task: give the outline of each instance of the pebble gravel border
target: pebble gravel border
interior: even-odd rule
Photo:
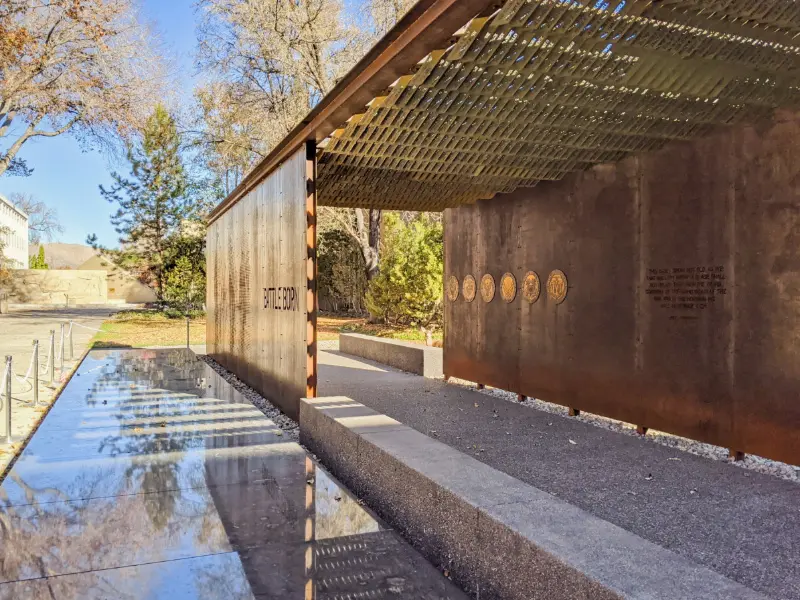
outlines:
[[[710,459],[730,463],[737,467],[777,477],[800,485],[800,467],[749,454],[741,462],[730,459],[728,449],[651,429],[645,437],[638,434],[635,425],[582,411],[577,417],[569,417],[567,407],[532,398],[519,402],[515,393],[495,388],[487,387],[482,390],[476,390],[475,383],[451,377],[448,383],[459,386],[536,410],[581,421],[590,425]],[[206,356],[199,356],[204,360],[231,385],[246,397],[268,417],[272,420],[294,440],[300,439],[298,424],[284,415],[267,400],[212,359]],[[322,351],[339,351],[339,340],[318,341],[318,349]]]
[[[652,429],[644,436],[637,434],[635,425],[581,411],[579,416],[569,417],[568,408],[537,399],[529,398],[522,402],[518,401],[517,394],[500,389],[487,387],[482,390],[476,390],[475,383],[451,377],[449,383],[463,387],[520,405],[547,413],[578,420],[585,423],[611,431],[638,438],[648,442],[655,443],[709,459],[731,463],[737,467],[777,477],[800,485],[800,467],[795,466],[749,454],[742,461],[734,461],[730,458],[728,449]]]
[[[293,441],[299,441],[299,427],[298,423],[286,416],[276,407],[255,390],[243,382],[235,375],[226,369],[213,359],[206,355],[198,355],[199,359],[205,362],[235,389],[243,395],[267,417],[271,420],[285,433],[288,440]]]

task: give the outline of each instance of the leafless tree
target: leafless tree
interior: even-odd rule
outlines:
[[[198,111],[195,129],[206,163],[222,182],[225,194],[233,190],[247,172],[277,144],[338,81],[376,39],[385,33],[398,18],[413,4],[415,0],[365,0],[355,12],[360,17],[358,26],[348,20],[341,0],[199,0],[203,17],[199,40],[199,64],[214,74],[214,80],[196,92]],[[325,209],[320,216],[338,223],[357,245],[364,258],[367,280],[371,279],[378,273],[382,214],[380,210]]]
[[[165,98],[165,72],[153,42],[153,35],[139,21],[132,0],[1,0],[0,5],[0,176],[6,172],[26,174],[31,171],[18,155],[25,143],[32,139],[57,136],[69,132],[85,143],[106,143],[129,136],[146,117],[155,100]]]
[[[5,226],[0,226],[0,298],[1,300],[4,292],[3,289],[8,282],[9,274],[9,259],[5,256],[6,236],[10,233],[11,229]]]
[[[11,193],[9,199],[16,207],[24,212],[28,215],[29,237],[29,243],[34,244],[39,244],[44,238],[48,241],[52,241],[57,233],[63,233],[64,229],[59,219],[56,209],[47,206],[44,202],[37,200],[32,194],[16,193]]]
[[[395,23],[415,4],[417,0],[367,0],[364,7],[368,19],[372,21],[374,27],[375,35],[380,37],[390,30]]]
[[[364,260],[365,275],[368,282],[378,274],[382,211],[374,209],[345,209],[329,207],[320,207],[320,219],[327,219],[336,224],[337,228],[345,232],[358,247]]]
[[[212,75],[212,82],[196,91],[198,108],[196,133],[207,151],[208,165],[225,183],[226,192],[231,191],[251,167],[281,140],[330,89],[363,52],[367,37],[345,19],[341,0],[300,0],[289,2],[278,0],[199,0],[201,15],[198,64]]]

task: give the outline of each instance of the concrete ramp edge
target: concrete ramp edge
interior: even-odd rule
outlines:
[[[765,596],[480,462],[475,459],[346,397],[303,399],[300,404],[300,442],[317,455],[332,472],[393,526],[402,532],[429,560],[447,572],[456,583],[480,600],[498,599],[599,600],[611,599],[674,600],[681,597],[696,600],[765,600]]]

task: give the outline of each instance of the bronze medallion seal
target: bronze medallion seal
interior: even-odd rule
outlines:
[[[540,287],[540,280],[538,275],[535,271],[531,271],[525,274],[522,287],[522,295],[529,303],[533,304],[539,299],[541,290]]]
[[[452,274],[447,281],[447,287],[446,291],[448,300],[455,302],[458,298],[460,285],[458,279]]]
[[[462,285],[462,291],[464,298],[466,302],[471,302],[475,299],[477,288],[476,281],[472,275],[468,275],[464,277]]]
[[[491,302],[494,297],[496,288],[494,278],[489,274],[485,274],[481,279],[480,288],[481,296],[486,303]]]
[[[507,303],[511,303],[515,299],[517,292],[517,285],[516,280],[513,274],[507,272],[502,276],[501,281],[500,290],[502,299]]]
[[[567,295],[568,284],[566,276],[561,270],[556,269],[551,272],[547,281],[547,290],[549,298],[557,304],[563,303]]]

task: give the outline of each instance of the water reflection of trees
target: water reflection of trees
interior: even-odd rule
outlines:
[[[319,540],[374,532],[379,530],[380,526],[376,519],[365,510],[353,497],[348,494],[321,469],[316,468],[315,483],[315,539]]]
[[[78,468],[81,477],[62,476],[63,483],[45,487],[46,475],[29,484],[14,470],[8,479],[20,490],[12,502],[5,485],[0,488],[0,581],[65,573],[82,573],[48,581],[58,594],[70,597],[138,598],[147,595],[149,582],[178,577],[194,589],[193,596],[207,600],[251,598],[248,579],[259,589],[279,584],[292,593],[274,597],[303,597],[309,583],[322,597],[347,597],[350,592],[384,594],[408,593],[418,565],[408,562],[408,549],[306,455],[298,445],[283,443],[246,449],[244,439],[230,431],[196,430],[189,422],[178,427],[160,427],[158,422],[193,413],[200,404],[198,397],[223,399],[225,407],[251,405],[201,362],[175,355],[127,353],[108,361],[94,374],[86,401],[90,407],[106,398],[113,398],[114,431],[97,439],[97,468]],[[165,562],[162,571],[152,564],[114,570],[115,566]],[[238,449],[216,460],[212,455],[227,448]],[[172,560],[218,553],[213,559]],[[226,485],[243,473],[247,483]],[[58,468],[58,456],[49,456],[50,466]],[[402,597],[447,597],[410,594]],[[142,404],[135,398],[148,396]]]
[[[105,370],[95,383],[96,388],[115,391],[119,398],[120,406],[114,414],[119,422],[118,433],[106,436],[99,445],[98,452],[114,457],[123,455],[154,456],[164,454],[177,457],[186,450],[188,444],[197,440],[197,434],[187,427],[184,431],[163,434],[154,427],[150,427],[150,433],[144,433],[129,425],[130,421],[146,417],[154,423],[161,419],[165,422],[176,414],[173,404],[165,406],[158,402],[149,402],[144,410],[136,404],[126,404],[125,400],[130,398],[131,390],[143,384],[148,391],[155,391],[166,396],[169,391],[187,392],[192,388],[198,392],[197,378],[191,378],[193,361],[189,361],[180,353],[160,353],[158,361],[153,360],[154,355],[138,353],[124,353],[113,368]],[[180,469],[193,465],[180,460],[161,460],[130,461],[123,478],[127,485],[134,484],[142,490],[179,490]],[[156,529],[166,528],[176,509],[179,494],[164,493],[148,495],[144,503],[146,511]],[[186,474],[184,485],[195,487],[202,482],[202,470],[197,470],[195,464],[195,472]],[[179,414],[187,414],[184,408]]]
[[[111,391],[119,398],[120,408],[114,413],[119,422],[119,431],[103,439],[97,451],[113,457],[124,455],[177,457],[175,460],[144,460],[130,463],[125,473],[126,482],[134,482],[144,490],[170,489],[204,486],[203,449],[236,447],[239,441],[235,427],[227,434],[215,435],[210,429],[199,433],[190,422],[182,422],[166,431],[168,423],[176,417],[195,414],[200,399],[211,398],[222,400],[228,412],[221,414],[219,420],[203,420],[204,427],[213,427],[221,419],[236,419],[236,413],[229,410],[237,404],[252,407],[206,364],[182,350],[156,353],[140,352],[123,352],[113,367],[106,370],[95,381],[93,390]],[[175,509],[176,495],[160,494],[152,497],[147,505],[148,513],[156,526],[169,517]],[[158,394],[143,405],[129,401],[141,387],[150,395]],[[148,424],[137,428],[135,423],[145,418]],[[184,455],[194,450],[201,450],[198,454]]]
[[[144,416],[136,406],[124,404],[132,390],[143,384],[152,389],[154,377],[175,391],[189,392],[205,383],[191,376],[196,370],[186,360],[171,355],[161,368],[148,358],[127,354],[115,365],[107,365],[96,375],[87,399],[90,407],[101,392],[116,394],[118,431],[103,438],[98,445],[98,453],[120,461],[108,468],[85,472],[81,478],[69,482],[69,492],[55,487],[39,487],[29,484],[12,470],[8,477],[26,503],[12,502],[5,485],[0,488],[0,539],[3,549],[0,571],[5,581],[67,572],[84,571],[144,561],[133,558],[146,556],[148,562],[165,560],[176,547],[195,548],[201,555],[206,549],[227,548],[227,539],[217,517],[212,498],[203,487],[203,465],[185,455],[188,443],[197,442],[197,434],[190,429],[165,435],[154,429],[144,434],[126,425],[133,418]],[[172,415],[156,401],[147,405],[146,416],[167,419]],[[109,488],[109,483],[115,481],[116,489]],[[57,468],[57,460],[48,465]]]
[[[227,549],[227,538],[214,510],[213,503],[205,490],[177,490],[179,491],[9,506],[4,503],[0,508],[0,536],[3,548],[0,572],[4,581],[109,568],[121,565],[176,559],[182,552],[184,556],[206,554]],[[153,505],[158,495],[171,495],[173,500],[167,504],[170,511],[155,518]]]

